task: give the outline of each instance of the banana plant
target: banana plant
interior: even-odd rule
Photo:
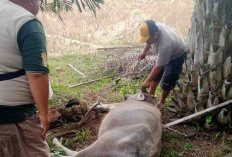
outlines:
[[[87,9],[87,8],[94,13],[95,17],[96,15],[96,8],[100,9],[100,4],[104,4],[104,0],[39,0],[41,1],[41,5],[40,9],[43,11],[53,12],[54,13],[59,15],[60,12],[65,11],[69,11],[73,9],[73,5],[77,5],[79,11],[82,12],[82,11]]]

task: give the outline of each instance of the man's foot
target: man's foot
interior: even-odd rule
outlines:
[[[163,110],[164,106],[164,103],[158,102],[156,105],[157,107],[160,111]]]

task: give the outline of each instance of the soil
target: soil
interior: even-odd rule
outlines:
[[[227,154],[232,153],[232,135],[230,131],[231,130],[227,130],[223,133],[208,131],[201,127],[197,127],[192,124],[181,124],[183,125],[178,125],[171,128],[184,134],[188,135],[190,137],[185,137],[185,136],[175,132],[167,129],[163,130],[162,141],[162,146],[161,157],[176,157],[180,156],[187,157],[223,157]],[[101,122],[105,115],[103,114],[97,113],[93,111],[89,119],[79,130],[87,130],[90,132],[91,136],[81,141],[78,141],[75,134],[70,134],[63,137],[66,140],[70,140],[74,139],[74,142],[69,145],[65,145],[69,148],[73,150],[79,151],[85,148],[93,143],[97,138],[99,128]],[[162,112],[162,123],[165,124],[171,122],[171,119],[177,119],[175,113],[170,112],[165,108]]]

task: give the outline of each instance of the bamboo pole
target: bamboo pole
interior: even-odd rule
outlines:
[[[228,105],[231,105],[232,104],[232,100],[228,100],[230,101],[227,101],[216,106],[214,106],[210,108],[204,110],[188,116],[175,121],[164,125],[163,127],[165,128],[176,125],[183,122],[191,119],[204,114],[212,111],[216,109],[218,109],[224,107]]]

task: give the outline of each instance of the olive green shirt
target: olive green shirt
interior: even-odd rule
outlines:
[[[49,72],[47,62],[46,37],[42,26],[42,24],[37,20],[35,19],[28,22],[22,26],[18,33],[17,39],[19,48],[23,58],[23,65],[24,69],[26,72],[39,73],[47,73]]]

